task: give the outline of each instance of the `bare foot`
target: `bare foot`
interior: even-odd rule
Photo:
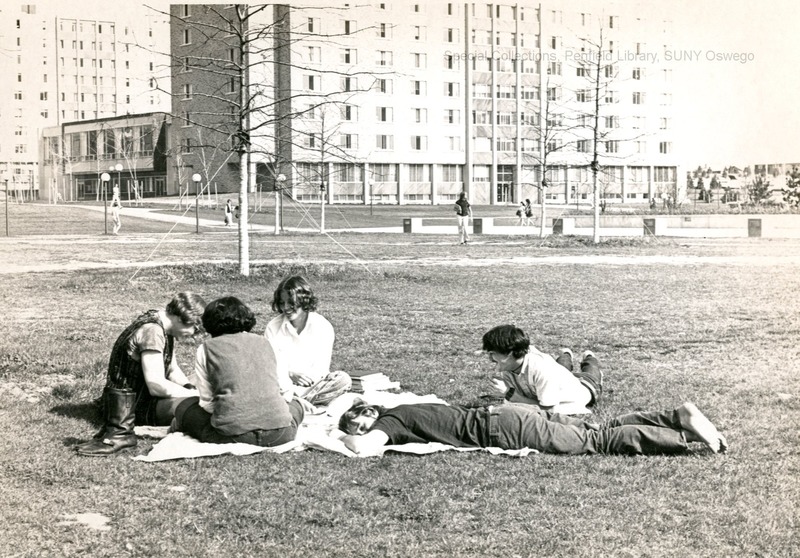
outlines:
[[[706,444],[714,453],[725,452],[728,447],[726,439],[711,422],[693,403],[686,403],[677,409],[679,419],[682,427],[685,431],[687,441],[697,441]]]

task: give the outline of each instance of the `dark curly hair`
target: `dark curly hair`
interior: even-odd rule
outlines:
[[[248,332],[256,325],[256,319],[252,310],[238,298],[231,296],[215,300],[208,304],[202,317],[203,326],[207,333],[214,337],[226,334],[232,334],[242,332]]]
[[[281,300],[281,292],[286,292],[288,298],[296,308],[301,308],[307,312],[315,311],[317,309],[318,299],[314,294],[308,281],[303,276],[291,276],[281,281],[274,292],[271,308],[278,313],[283,311]]]
[[[175,295],[167,305],[165,309],[167,313],[179,318],[184,324],[198,326],[200,325],[202,316],[206,306],[206,302],[200,295],[190,292],[182,292]]]
[[[386,411],[385,407],[377,405],[371,405],[360,399],[356,399],[351,407],[341,415],[338,424],[338,428],[343,432],[351,435],[355,434],[354,427],[357,427],[352,421],[369,410],[375,410],[378,416],[382,415]]]
[[[529,352],[530,340],[523,330],[513,325],[501,325],[493,328],[483,335],[482,342],[484,351],[492,351],[504,354],[512,353],[515,358],[520,358]]]

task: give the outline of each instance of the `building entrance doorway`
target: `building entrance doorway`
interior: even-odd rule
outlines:
[[[497,184],[496,201],[499,203],[504,203],[513,202],[513,189],[514,167],[510,165],[499,165],[497,168]]]

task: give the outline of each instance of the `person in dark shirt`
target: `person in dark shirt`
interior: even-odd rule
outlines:
[[[469,242],[468,228],[470,219],[472,216],[471,206],[467,200],[465,191],[459,194],[459,198],[455,203],[455,209],[458,221],[459,239],[459,244],[465,245]]]
[[[436,442],[461,447],[497,447],[510,450],[528,448],[545,453],[564,454],[677,454],[687,452],[689,442],[702,442],[714,453],[727,451],[727,442],[712,423],[690,402],[670,411],[656,412],[639,412],[620,416],[600,425],[569,416],[546,412],[526,405],[506,404],[495,407],[468,407],[437,404],[410,404],[387,409],[358,400],[340,417],[339,428],[345,434],[342,439],[348,448],[358,454],[368,455],[376,453],[384,445]]]
[[[185,398],[196,396],[198,392],[180,368],[174,354],[175,339],[189,338],[201,330],[200,324],[205,302],[199,295],[189,292],[177,293],[164,310],[150,310],[137,317],[118,337],[112,349],[109,361],[105,388],[101,400],[104,425],[93,439],[75,446],[79,454],[89,456],[105,456],[138,444],[134,429],[135,424],[164,426],[170,424],[179,403]]]

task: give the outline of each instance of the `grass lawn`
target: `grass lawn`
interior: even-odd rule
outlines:
[[[0,482],[1,556],[598,556],[796,556],[800,461],[800,381],[792,363],[800,357],[800,273],[780,257],[800,254],[800,243],[759,240],[676,242],[618,241],[592,246],[577,240],[500,239],[459,248],[450,237],[342,234],[330,239],[315,235],[255,236],[252,257],[276,262],[253,266],[251,277],[237,276],[233,263],[145,267],[131,281],[131,271],[112,269],[0,274]],[[700,449],[681,457],[534,456],[518,459],[476,454],[390,455],[377,459],[352,459],[326,452],[208,458],[145,465],[128,459],[153,445],[145,438],[136,450],[105,459],[76,457],[72,446],[99,426],[88,402],[100,393],[112,341],[139,311],[164,304],[178,290],[197,290],[209,299],[234,293],[255,308],[260,332],[269,320],[271,293],[282,276],[298,271],[308,275],[337,334],[333,368],[384,372],[414,393],[434,393],[453,403],[464,403],[487,391],[492,370],[487,359],[476,354],[483,331],[499,323],[518,323],[542,350],[554,352],[562,346],[596,351],[604,367],[608,392],[596,413],[600,419],[639,409],[671,408],[691,399],[720,427],[732,447],[727,455],[713,456]],[[73,261],[144,260],[164,234],[141,230],[127,238],[13,239],[0,243],[0,263],[48,261],[66,268]],[[185,230],[158,247],[152,261],[176,259],[187,261],[236,259],[235,236],[222,234],[195,235]],[[94,512],[110,519],[107,531],[69,522],[68,516]],[[72,220],[49,213],[48,230],[72,233]],[[183,367],[191,368],[193,346],[180,346]],[[570,264],[545,259],[553,255],[576,256]],[[592,260],[588,256],[620,256],[615,260]],[[85,211],[85,225],[100,215]],[[654,257],[646,263],[633,263],[638,256]],[[356,264],[343,247],[365,262]]]
[[[35,203],[9,204],[9,231],[12,236],[77,234],[86,235],[104,235],[104,212],[90,211],[81,208],[88,206],[103,207],[103,203],[87,202],[49,205]],[[326,229],[339,229],[381,227],[402,227],[404,218],[412,217],[439,218],[448,219],[455,225],[454,212],[451,205],[433,206],[414,205],[410,206],[379,205],[372,208],[362,205],[335,205],[326,207]],[[319,228],[320,208],[319,204],[300,204],[287,199],[283,211],[284,228],[301,228],[314,230]],[[169,223],[133,218],[122,214],[122,235],[162,232],[166,233],[173,226]],[[258,209],[251,207],[249,222],[258,225],[273,227],[275,222],[275,206],[271,199],[265,199]],[[195,207],[179,206],[176,198],[173,203],[159,203],[145,202],[141,207],[149,207],[164,213],[195,219]],[[515,221],[514,212],[516,208],[501,206],[482,206],[475,208],[476,215],[506,217]],[[215,221],[222,225],[224,217],[222,207],[215,209],[201,205],[198,217]],[[193,221],[190,225],[179,225],[173,232],[195,232],[195,226]],[[0,235],[5,233],[5,210],[0,206]],[[108,231],[112,229],[110,209],[108,215]],[[218,229],[201,226],[205,232]]]

